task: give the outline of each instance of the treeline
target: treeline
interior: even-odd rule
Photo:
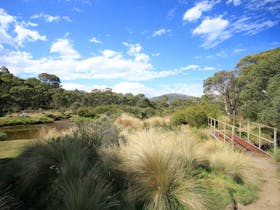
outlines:
[[[230,115],[242,117],[249,120],[256,121],[276,127],[280,127],[280,48],[275,48],[277,49],[267,51],[257,54],[244,57],[237,63],[234,70],[230,71],[220,71],[216,73],[211,77],[208,78],[204,83],[204,92],[207,94],[214,94],[219,93],[224,103],[225,111]]]
[[[75,111],[82,107],[94,107],[106,105],[127,106],[131,106],[145,109],[147,108],[152,109],[156,109],[156,104],[148,99],[142,94],[135,95],[129,94],[122,94],[113,92],[111,89],[99,90],[92,90],[90,93],[78,90],[65,90],[60,87],[60,79],[55,75],[43,73],[38,76],[38,78],[29,78],[25,80],[15,76],[3,65],[0,70],[0,113],[15,112],[28,109],[36,110],[41,109],[45,110],[50,109],[63,110],[70,109]]]

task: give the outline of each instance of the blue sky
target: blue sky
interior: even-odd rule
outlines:
[[[111,88],[115,91],[123,93],[131,92],[135,94],[142,93],[149,97],[174,92],[195,96],[201,96],[203,92],[203,80],[220,70],[232,70],[242,56],[280,47],[280,0],[140,0],[12,0],[0,0],[0,65],[6,65],[13,74],[23,78],[32,77],[44,72],[59,75],[64,89],[77,89],[89,91],[95,89]]]

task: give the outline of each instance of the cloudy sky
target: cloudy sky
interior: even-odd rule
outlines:
[[[199,97],[203,92],[203,80],[220,70],[231,70],[243,56],[275,48],[280,46],[280,0],[132,0],[4,0],[0,0],[0,64],[8,67],[11,73],[23,78],[33,77],[44,72],[59,75],[64,89],[77,89],[89,91],[98,88],[103,89],[108,87],[117,92],[143,93],[148,97],[175,92]]]

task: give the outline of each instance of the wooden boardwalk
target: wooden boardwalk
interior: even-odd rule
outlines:
[[[276,152],[277,146],[277,132],[276,128],[271,128],[273,133],[273,139],[268,139],[262,136],[261,133],[261,127],[259,127],[264,125],[262,125],[256,124],[259,132],[257,136],[255,133],[252,133],[249,126],[246,126],[246,129],[242,128],[241,123],[240,123],[238,127],[215,119],[213,118],[208,118],[208,127],[210,128],[212,137],[222,142],[226,142],[234,146],[243,151],[248,151],[253,152],[267,156],[271,157],[274,155],[270,153],[269,153],[262,148],[263,143],[270,145],[270,146],[274,151],[272,152]],[[253,144],[252,137],[254,137],[256,142],[256,138],[257,139],[257,143]],[[245,135],[246,139],[241,137],[242,133],[247,135]]]

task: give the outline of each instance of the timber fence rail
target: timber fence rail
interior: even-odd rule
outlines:
[[[270,156],[271,157],[276,154],[277,148],[277,128],[272,127],[260,124],[249,122],[244,123],[240,121],[237,125],[235,125],[215,119],[215,118],[208,117],[208,126],[211,131],[211,136],[217,140],[230,143],[232,145],[244,150],[245,149],[251,151],[262,153]],[[267,149],[273,150],[272,153],[268,152]],[[266,133],[262,132],[266,129]]]

